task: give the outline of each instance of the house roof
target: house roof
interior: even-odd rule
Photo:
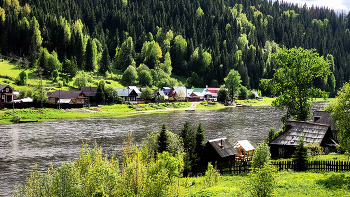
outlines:
[[[330,112],[322,111],[314,111],[313,115],[314,117],[314,122],[317,123],[331,125],[331,129],[334,130],[335,130],[335,127],[331,118],[331,114]]]
[[[193,89],[187,89],[187,96],[185,97],[190,97],[191,93],[192,95]]]
[[[221,89],[219,88],[206,88],[207,91],[211,93],[216,93]]]
[[[179,95],[180,92],[184,92],[182,93],[184,94],[183,97],[186,97],[186,91],[187,91],[186,87],[180,86],[175,86],[174,88],[173,86],[172,92],[171,90],[169,94],[171,95],[175,95],[175,92],[179,97],[181,96],[183,95]]]
[[[169,93],[171,90],[172,89],[168,87],[164,87],[160,89],[166,93]]]
[[[165,95],[164,91],[158,91],[158,94],[162,96],[164,96],[165,99],[168,99],[168,97],[169,96]]]
[[[135,96],[139,95],[135,92],[135,89],[129,89],[119,88],[117,89],[120,97],[129,97],[131,94],[131,96]]]
[[[191,95],[199,97],[205,97],[203,96],[205,95],[200,92],[192,92],[192,94]]]
[[[253,91],[252,94],[254,94],[255,98],[259,98],[259,96],[257,92]]]
[[[74,98],[78,98],[79,96],[82,92],[80,91],[62,91],[56,90],[56,91],[52,93],[49,97],[50,98],[68,99]],[[86,95],[83,92],[84,96]]]
[[[135,86],[129,86],[128,89],[132,89],[136,91],[135,92],[138,94],[141,94],[141,91]]]
[[[194,87],[193,92],[198,92],[203,93],[205,88],[195,88]]]
[[[299,121],[286,121],[286,127],[287,129],[278,136],[272,140],[271,140],[269,144],[272,145],[283,145],[296,146],[298,145],[298,141],[300,136],[304,136],[305,138],[304,140],[305,144],[317,142],[321,145],[321,143],[330,127],[330,125],[326,124],[322,124],[309,122]]]
[[[208,140],[207,144],[209,144],[214,148],[221,158],[227,157],[229,156],[233,156],[239,153],[234,149],[234,147],[228,142],[227,138],[218,138],[220,139]]]
[[[84,96],[90,97],[94,97],[97,91],[97,87],[94,87],[87,86],[83,87],[81,91],[86,95]]]
[[[235,149],[239,148],[240,147],[241,147],[246,151],[254,150],[254,148],[248,140],[241,140],[237,142],[236,142],[234,146]]]
[[[7,87],[11,88],[11,86],[7,85],[0,85],[0,91],[6,88]]]

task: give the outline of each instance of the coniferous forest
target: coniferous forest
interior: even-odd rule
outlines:
[[[261,0],[179,0],[175,1],[161,0],[54,0],[47,1],[35,0],[0,0],[0,54],[8,56],[15,56],[24,58],[30,68],[41,67],[45,76],[50,77],[55,70],[74,76],[78,69],[89,71],[98,71],[102,73],[116,69],[124,72],[131,65],[137,68],[141,64],[156,72],[151,72],[153,79],[160,78],[173,73],[187,78],[186,87],[218,86],[224,83],[224,79],[232,68],[237,70],[241,76],[243,85],[250,89],[258,89],[260,79],[273,77],[274,61],[270,56],[280,47],[302,47],[306,49],[314,49],[331,63],[331,74],[327,77],[314,80],[314,85],[329,92],[331,96],[350,78],[350,15],[341,14],[327,8],[299,6],[294,4]]]

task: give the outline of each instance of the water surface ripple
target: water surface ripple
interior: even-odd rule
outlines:
[[[3,125],[0,128],[0,196],[10,196],[14,189],[14,185],[24,183],[25,179],[37,163],[38,170],[45,171],[52,165],[56,167],[60,166],[63,161],[74,161],[78,156],[80,152],[83,140],[88,140],[89,144],[93,144],[96,141],[98,145],[102,147],[104,152],[111,154],[114,150],[121,154],[122,143],[128,132],[133,131],[136,143],[141,143],[149,132],[159,129],[163,123],[166,125],[167,129],[177,133],[181,130],[185,121],[190,121],[194,128],[198,123],[202,123],[205,133],[206,139],[213,139],[223,137],[227,137],[230,142],[234,143],[238,140],[247,139],[255,144],[265,139],[270,128],[281,129],[280,118],[284,113],[271,107],[251,107],[249,108],[228,108],[220,110],[187,112],[185,111],[179,111],[167,113],[149,114],[127,117],[89,119],[67,120],[21,124]]]

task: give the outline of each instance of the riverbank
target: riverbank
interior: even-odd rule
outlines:
[[[120,104],[108,105],[102,105],[99,107],[84,108],[76,109],[69,109],[65,110],[61,109],[41,108],[31,109],[8,109],[0,111],[0,124],[12,124],[11,120],[14,114],[20,115],[22,121],[31,120],[45,121],[49,121],[61,119],[73,119],[90,118],[113,117],[121,117],[130,116],[148,113],[165,113],[178,110],[213,110],[226,108],[227,107],[219,103],[209,104],[206,102],[178,102],[176,103],[156,103],[133,105]]]
[[[99,107],[95,107],[63,110],[63,109],[40,108],[34,109],[16,109],[14,110],[10,109],[0,110],[0,124],[12,124],[11,120],[14,114],[18,114],[23,121],[33,120],[44,121],[49,121],[61,119],[73,119],[90,118],[113,117],[121,117],[137,115],[141,114],[158,113],[167,113],[172,111],[183,110],[193,111],[194,110],[200,111],[201,110],[216,110],[235,106],[226,106],[219,103],[213,103],[203,101],[199,102],[185,102],[163,103],[154,103],[134,105],[121,104],[107,105],[102,105]],[[236,102],[241,104],[246,105],[257,107],[262,106],[270,106],[275,98],[270,98],[264,97],[264,98],[257,100],[256,99],[252,100],[252,99],[237,101]],[[324,101],[323,99],[317,99],[313,102]],[[329,99],[326,100],[331,101],[335,99],[333,98]]]

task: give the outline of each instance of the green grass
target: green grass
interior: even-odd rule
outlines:
[[[350,179],[349,181],[350,172],[343,173],[325,172],[318,173],[312,172],[304,172],[285,171],[277,173],[277,186],[274,192],[274,196],[296,197],[297,196],[316,196],[320,197],[337,196],[350,196]],[[203,188],[204,177],[186,178],[181,179],[182,193],[180,196],[189,196],[193,197],[206,196],[216,196],[220,197],[239,196],[243,197],[248,196],[248,188],[244,188],[248,180],[248,176],[244,174],[240,175],[227,175],[221,176],[218,185],[207,188]],[[331,184],[335,180],[339,182],[335,184]]]

